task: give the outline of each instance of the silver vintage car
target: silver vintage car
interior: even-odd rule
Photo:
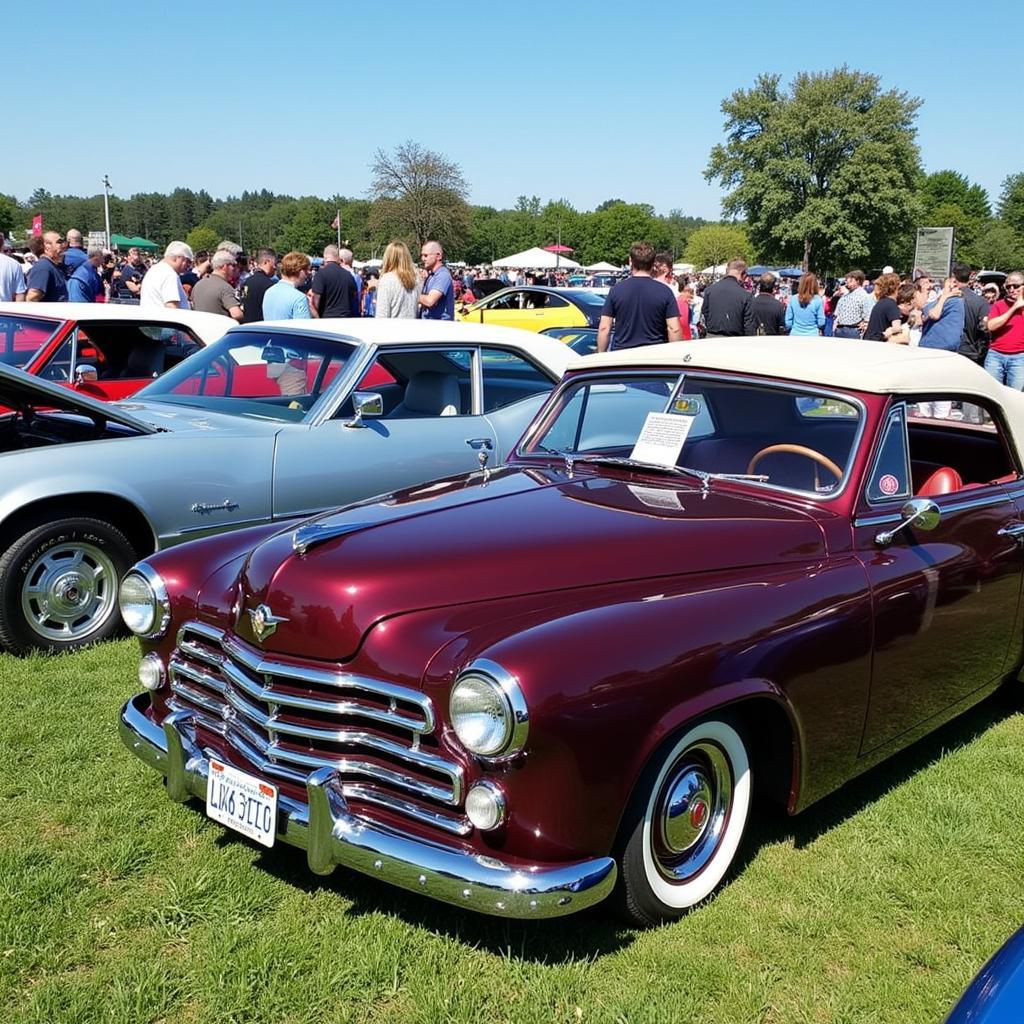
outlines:
[[[120,576],[138,559],[173,544],[213,533],[302,516],[408,485],[475,469],[503,460],[564,370],[571,353],[562,343],[527,332],[476,324],[399,320],[323,320],[240,324],[123,403],[106,404],[0,365],[0,649],[64,651],[106,638],[121,628],[116,596]]]

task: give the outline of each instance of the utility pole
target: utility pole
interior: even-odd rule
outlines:
[[[111,246],[110,213],[109,212],[109,194],[111,186],[109,180],[109,176],[105,174],[102,180],[104,188],[104,203],[105,225],[105,248],[109,250]]]

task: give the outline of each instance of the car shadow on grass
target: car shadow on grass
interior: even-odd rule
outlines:
[[[797,849],[803,849],[916,775],[939,759],[971,744],[995,725],[1024,711],[1021,689],[1013,690],[1007,688],[996,693],[941,727],[916,741],[904,750],[886,759],[792,818],[779,808],[763,806],[750,824],[741,854],[734,866],[733,877],[742,872],[763,846],[781,842],[790,843]]]
[[[631,945],[638,933],[618,920],[607,902],[575,915],[547,920],[523,921],[494,918],[420,896],[358,872],[339,867],[331,876],[322,877],[310,873],[303,852],[283,844],[268,850],[254,850],[254,866],[305,892],[331,891],[350,903],[347,914],[381,914],[396,917],[408,924],[500,956],[549,965],[597,959]],[[752,822],[730,877],[738,877],[766,844],[789,843],[801,850],[947,754],[969,745],[998,723],[1024,710],[1021,699],[1002,693],[992,697],[872,769],[793,818],[776,808],[760,811]],[[217,841],[225,845],[245,841],[226,832]]]

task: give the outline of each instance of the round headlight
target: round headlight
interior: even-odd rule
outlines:
[[[450,720],[460,741],[473,753],[486,757],[494,757],[520,750],[525,741],[528,721],[527,709],[517,679],[497,664],[481,659],[470,665],[457,679],[450,697]]]
[[[137,635],[152,639],[161,636],[165,633],[170,621],[170,608],[165,586],[160,576],[145,563],[139,563],[122,580],[119,592],[119,604],[122,617],[129,629]]]

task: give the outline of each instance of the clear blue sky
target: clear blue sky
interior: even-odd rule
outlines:
[[[779,72],[787,83],[796,71],[849,66],[881,75],[883,84],[922,98],[918,139],[926,171],[954,168],[986,188],[995,202],[1004,176],[1024,170],[1024,138],[1016,109],[1021,58],[1002,46],[1000,30],[974,20],[961,5],[823,7],[791,14],[783,3],[759,21],[745,5],[590,3],[392,3],[142,2],[111,7],[33,0],[4,8],[8,90],[14,85],[16,101],[5,104],[4,157],[0,165],[0,190],[24,199],[38,186],[55,193],[96,194],[102,174],[109,173],[116,194],[203,187],[216,197],[262,188],[296,194],[365,196],[373,152],[410,138],[460,163],[475,203],[508,208],[520,194],[566,199],[582,210],[614,197],[716,218],[722,193],[701,177],[711,146],[722,139],[721,99],[762,72]]]

